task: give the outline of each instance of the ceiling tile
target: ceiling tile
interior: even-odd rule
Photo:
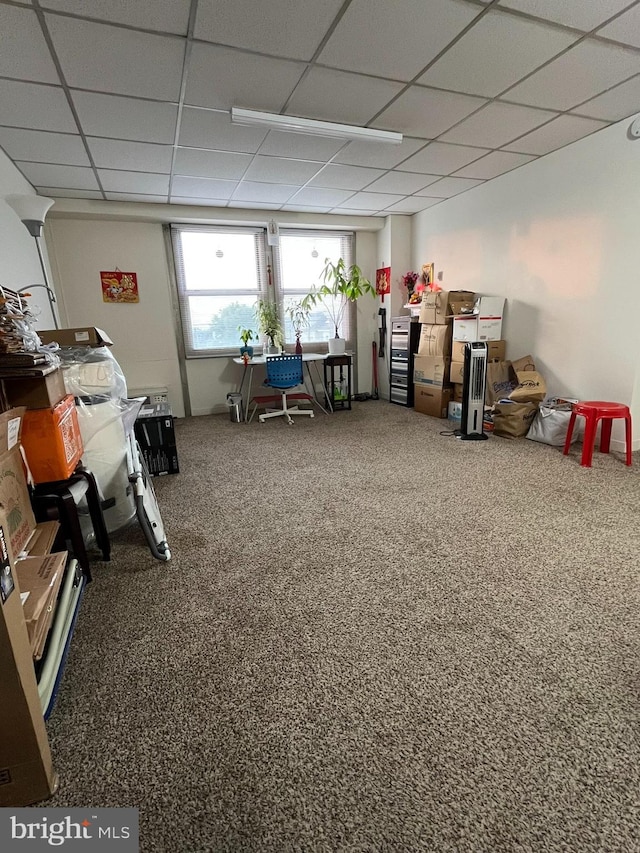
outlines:
[[[420,83],[477,95],[495,96],[550,59],[578,38],[578,34],[500,12],[490,12],[479,21],[419,79]],[[494,48],[500,44],[500,51]]]
[[[483,183],[483,181],[475,179],[456,177],[444,177],[424,190],[419,195],[441,198],[448,198],[473,188]]]
[[[333,207],[343,203],[354,194],[351,190],[345,190],[309,187],[304,187],[292,197],[291,202],[295,204],[301,204],[322,207]]]
[[[241,52],[235,49],[194,42],[189,65],[185,97],[186,104],[211,108],[228,109],[234,106],[259,110],[279,112],[293,91],[306,67],[303,63],[265,57]],[[256,86],[256,80],[269,80],[269,86]]]
[[[342,189],[358,190],[366,186],[374,180],[382,176],[383,170],[352,166],[329,164],[309,182],[310,186],[315,186]]]
[[[5,80],[0,80],[0,121],[3,125],[63,132],[76,133],[78,128],[62,88]]]
[[[172,152],[172,146],[90,137],[87,141],[96,166],[101,168],[144,172],[169,173],[171,168]]]
[[[359,125],[365,124],[402,90],[404,84],[324,68],[314,67],[307,75],[296,89],[286,108],[286,114],[336,122]],[[340,92],[340,97],[336,99],[336,92]]]
[[[99,169],[98,174],[103,187],[105,191],[127,192],[139,194],[167,194],[169,189],[169,175],[126,171]]]
[[[12,33],[10,38],[3,37],[0,53],[0,75],[44,83],[60,83],[59,77],[40,26],[36,13],[32,10],[4,5],[0,5],[0,33]]]
[[[35,163],[28,163],[16,161],[16,164],[30,182],[34,185],[65,188],[70,189],[99,189],[97,181],[92,169],[81,167]]]
[[[72,91],[72,98],[84,133],[91,136],[170,144],[174,141],[177,116],[177,105],[87,92]]]
[[[333,162],[345,164],[375,167],[385,169],[391,169],[426,145],[425,140],[412,138],[405,136],[400,144],[382,144],[378,142],[370,142],[352,141],[334,158]]]
[[[429,198],[416,196],[412,196],[406,198],[399,202],[390,206],[385,209],[388,213],[411,214],[421,211],[441,202],[442,200],[438,198]]]
[[[306,60],[311,59],[333,19],[343,5],[343,0],[323,0],[322,4],[314,0],[270,0],[268,8],[257,9],[255,0],[199,0],[194,33],[195,38],[238,47],[242,47],[276,56],[285,56]]]
[[[269,131],[259,150],[260,154],[311,160],[328,160],[345,145],[344,140],[326,138],[291,132]]]
[[[40,0],[40,6],[44,8],[136,27],[183,35],[187,34],[190,5],[190,0],[147,0],[147,2],[132,2],[130,0],[61,0]]]
[[[311,179],[322,167],[323,163],[256,155],[244,176],[245,180],[272,183],[293,183],[301,186]]]
[[[446,175],[486,154],[486,149],[433,142],[398,166],[398,170],[407,171],[423,172],[427,174]]]
[[[349,198],[346,204],[350,209],[357,210],[381,210],[386,208],[390,205],[398,203],[403,199],[402,195],[363,192],[359,192]]]
[[[38,194],[51,197],[70,198],[80,198],[103,199],[103,195],[101,191],[97,190],[67,189],[63,188],[36,186],[35,188]]]
[[[514,9],[585,31],[590,31],[629,4],[629,0],[560,0],[501,0],[501,6]]]
[[[179,140],[180,146],[234,151],[244,153],[255,153],[266,136],[267,131],[261,128],[247,127],[232,124],[228,113],[185,107],[183,111]]]
[[[640,6],[636,5],[631,9],[620,16],[610,23],[598,30],[597,35],[602,36],[628,44],[636,47],[640,47]]]
[[[332,209],[331,213],[340,215],[345,216],[373,216],[378,214],[378,209],[366,210],[368,209],[359,209],[357,210],[353,209],[336,207]]]
[[[575,112],[584,115],[604,120],[617,121],[640,111],[640,74],[635,77],[576,107]]]
[[[456,0],[430,0],[427,11],[423,0],[396,0],[392,4],[386,0],[353,0],[320,54],[319,62],[333,67],[405,81],[410,81],[468,24],[481,12],[481,8]]]
[[[256,211],[256,207],[255,203],[235,200],[229,206],[230,208],[249,209]],[[260,206],[260,210],[280,210],[283,206],[277,203],[269,204],[261,201]]]
[[[403,94],[371,124],[375,127],[398,131],[427,139],[432,139],[438,136],[462,119],[485,104],[487,100],[455,93],[449,93],[417,86],[412,86]]]
[[[281,209],[285,211],[295,211],[307,213],[328,213],[331,209],[327,207],[316,207],[309,205],[303,205],[287,204],[283,205]]]
[[[229,199],[237,186],[237,182],[230,180],[213,179],[178,176],[173,179],[171,187],[171,192],[172,198],[175,196],[194,198]]]
[[[143,33],[117,27],[47,14],[46,22],[67,83],[72,87],[165,100],[178,100],[180,89],[185,41],[176,37]],[[161,61],[149,61],[150,56],[161,57]]]
[[[587,39],[569,50],[563,55],[510,90],[505,96],[509,100],[551,109],[567,110],[638,72],[640,61],[638,54],[633,51]]]
[[[455,176],[482,179],[488,180],[492,178],[496,177],[535,159],[533,156],[502,151],[495,151],[455,172]]]
[[[174,171],[176,175],[237,180],[241,179],[252,160],[252,155],[239,153],[221,152],[200,149],[178,148],[174,167]]]
[[[26,161],[42,162],[72,165],[87,166],[91,165],[82,140],[79,135],[52,133],[22,129],[0,128],[0,144],[10,158]]]
[[[248,201],[259,203],[268,202],[266,203],[283,204],[288,200],[299,187],[290,185],[251,182],[249,181],[242,181],[238,186],[233,196],[233,200]]]
[[[445,141],[466,144],[475,144],[489,148],[502,146],[526,132],[555,117],[555,113],[499,102],[492,102],[486,107],[457,126],[441,137]]]
[[[107,192],[106,194],[107,200],[120,201],[140,202],[147,203],[168,203],[168,195],[139,194],[122,192]]]
[[[367,192],[399,193],[410,194],[423,189],[432,183],[439,180],[440,176],[417,173],[398,171],[391,171],[367,186]]]
[[[543,155],[575,141],[607,126],[605,122],[569,115],[563,115],[506,146],[507,150],[521,152],[527,154]]]

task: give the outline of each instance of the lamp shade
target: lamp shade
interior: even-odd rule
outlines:
[[[54,203],[53,199],[36,195],[24,195],[12,194],[5,197],[5,200],[23,222],[28,221],[34,221],[43,223],[47,212]]]

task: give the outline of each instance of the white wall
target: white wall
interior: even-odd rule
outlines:
[[[166,252],[161,224],[156,223],[60,219],[48,219],[49,250],[54,276],[64,297],[65,325],[70,327],[90,325],[103,329],[113,341],[112,353],[124,371],[129,388],[134,390],[167,387],[173,411],[178,416],[184,416],[184,404],[180,376]],[[117,269],[137,273],[140,302],[131,304],[105,303],[102,297],[100,271]]]
[[[30,285],[44,283],[35,241],[15,213],[3,199],[10,194],[35,194],[32,187],[0,149],[0,285],[16,290]],[[35,327],[40,329],[53,328],[53,319],[46,293],[43,288],[34,288],[31,292],[30,304],[36,317]],[[45,241],[41,242],[46,262],[46,248]]]
[[[587,399],[609,400],[629,404],[636,423],[640,425],[640,351],[637,327],[640,308],[640,141],[626,137],[632,119],[628,119],[413,217],[413,268],[431,260],[444,274],[443,286],[448,289],[470,289],[479,293],[503,295],[508,299],[502,333],[507,342],[507,357],[512,359],[531,353],[546,380],[549,392]]]

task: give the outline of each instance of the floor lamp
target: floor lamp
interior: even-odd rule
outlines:
[[[42,287],[46,290],[55,328],[59,329],[55,308],[56,296],[50,285],[40,241],[46,213],[54,203],[54,199],[32,195],[20,195],[15,194],[6,196],[5,200],[18,216],[35,240],[45,284],[36,284],[21,288],[18,293],[30,290],[36,287]]]

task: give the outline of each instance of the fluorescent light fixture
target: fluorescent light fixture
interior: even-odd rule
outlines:
[[[231,107],[231,121],[235,124],[264,127],[273,130],[333,138],[398,144],[402,142],[403,137],[401,133],[303,118],[295,116],[282,115]]]

